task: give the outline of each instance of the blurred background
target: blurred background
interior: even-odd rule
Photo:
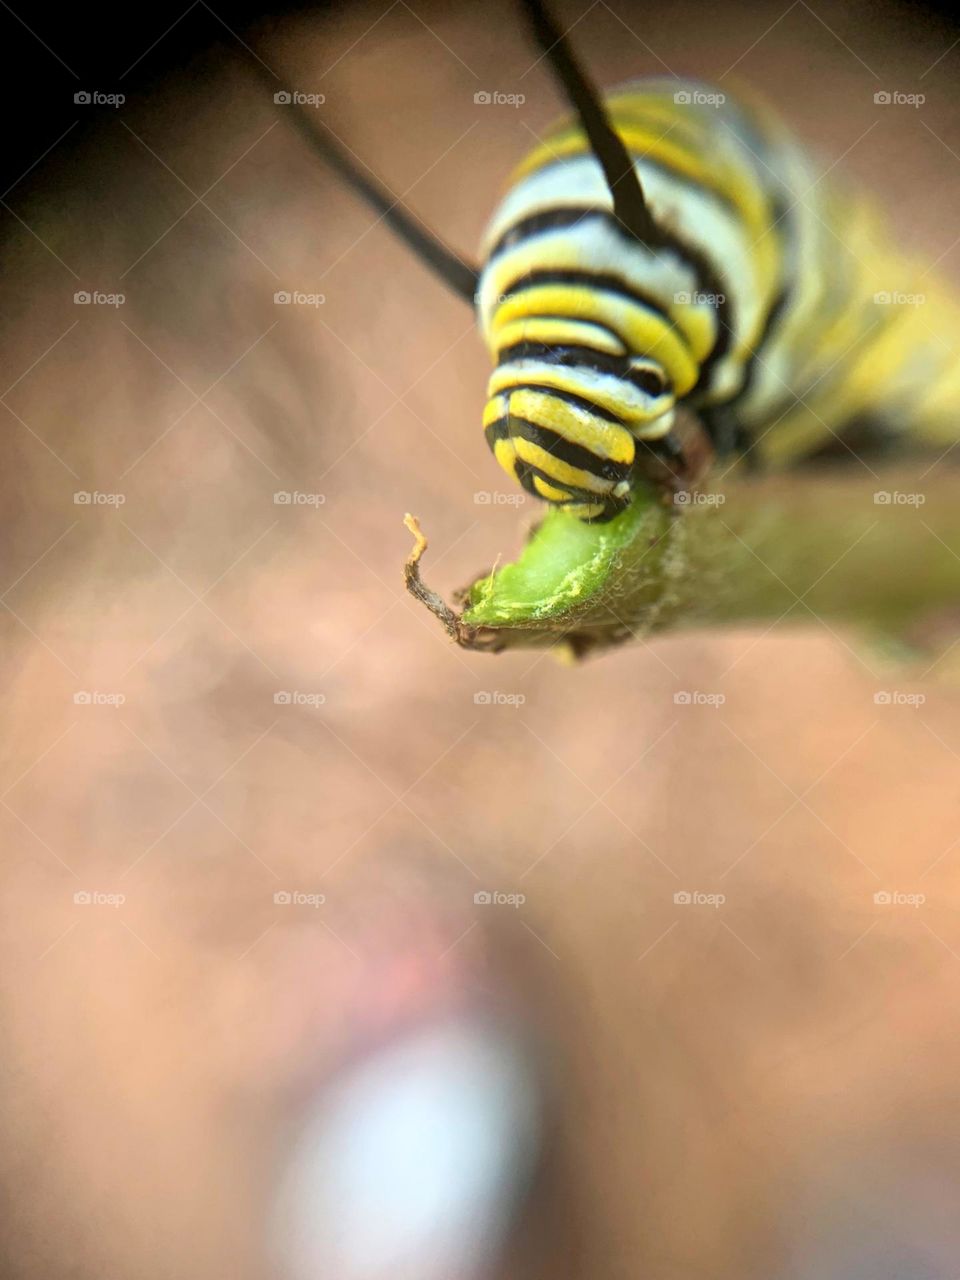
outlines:
[[[857,638],[796,610],[777,625],[660,637],[571,670],[547,655],[464,654],[403,591],[404,511],[417,513],[431,539],[427,578],[448,593],[518,547],[535,506],[489,499],[505,487],[479,432],[487,361],[468,310],[430,278],[314,156],[271,100],[255,59],[283,91],[324,97],[311,111],[454,247],[471,257],[510,171],[563,108],[509,6],[389,2],[282,12],[218,11],[201,0],[184,11],[147,5],[113,20],[10,14],[9,58],[34,87],[7,103],[10,174],[5,195],[3,527],[5,653],[0,962],[2,1270],[12,1277],[277,1275],[265,1243],[274,1188],[309,1096],[367,1045],[462,1008],[492,1011],[536,1046],[542,1073],[544,1165],[496,1276],[939,1277],[955,1273],[958,1075],[960,695],[931,668],[899,670]],[[600,0],[558,11],[601,85],[643,74],[691,75],[763,92],[838,180],[873,190],[905,248],[958,281],[960,29],[933,7],[870,4],[648,5]],[[876,104],[875,93],[923,94],[921,107]],[[892,687],[917,697],[879,706],[874,694]],[[493,92],[524,98],[518,106],[476,100]]]

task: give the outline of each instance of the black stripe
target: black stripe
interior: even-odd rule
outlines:
[[[680,238],[675,228],[661,229],[660,247],[673,251],[692,271],[697,282],[696,291],[700,294],[724,299],[714,304],[717,320],[717,332],[713,347],[701,365],[697,382],[689,394],[691,396],[708,388],[713,368],[719,360],[730,348],[735,320],[730,286],[723,277],[714,267],[705,254]]]
[[[515,223],[502,234],[492,247],[487,257],[487,264],[491,263],[500,255],[508,250],[515,248],[529,238],[548,230],[567,229],[577,225],[589,216],[605,216],[618,226],[607,208],[594,206],[560,205],[528,215]]]
[[[703,392],[709,388],[710,375],[715,364],[729,350],[734,324],[734,310],[729,286],[704,253],[680,238],[676,231],[659,226],[657,238],[646,242],[652,249],[661,248],[671,252],[693,273],[698,293],[724,298],[724,302],[716,304],[717,334],[714,346],[701,367],[695,392]],[[531,283],[581,283],[621,295],[663,315],[660,304],[617,276],[586,272],[543,272],[530,273],[508,288],[505,297],[517,293]],[[602,220],[615,230],[619,230],[619,223],[609,210],[576,210],[568,207],[556,210],[558,227],[572,226],[582,217],[589,216]],[[549,218],[551,211],[545,211],[518,222],[512,230],[521,230],[531,225],[531,234],[550,225]],[[495,246],[494,253],[502,246],[508,231]],[[664,317],[666,323],[674,328],[668,316]],[[535,225],[542,218],[543,226]]]
[[[651,394],[643,384],[646,373],[628,367],[628,356],[616,356],[585,345],[571,344],[555,344],[526,340],[502,349],[498,357],[497,367],[502,367],[519,360],[532,359],[554,364],[560,367],[586,369],[618,378],[646,394]]]
[[[760,334],[746,364],[745,375],[740,388],[729,404],[734,408],[738,402],[745,398],[754,385],[760,361],[767,346],[780,319],[785,313],[791,300],[793,291],[789,286],[785,286],[776,297],[768,311]]]
[[[736,452],[746,456],[751,467],[757,466],[757,459],[751,448],[753,442],[746,428],[737,415],[737,407],[748,395],[755,384],[760,362],[782,317],[786,314],[795,295],[796,272],[790,273],[786,246],[796,234],[796,220],[783,198],[774,196],[772,207],[773,224],[779,237],[781,253],[781,286],[769,308],[756,343],[745,364],[744,376],[740,386],[730,400],[714,408],[708,407],[701,418],[720,456]]]
[[[589,523],[605,523],[621,512],[629,505],[630,497],[620,498],[595,494],[564,485],[564,490],[570,493],[572,502],[594,505],[603,504],[603,508],[599,514],[588,519],[579,517]],[[555,484],[553,480],[536,467],[517,459],[515,470],[516,478],[524,490],[540,501],[550,501],[537,491],[533,483],[535,475],[548,483]],[[560,502],[550,504],[563,507],[571,504]]]
[[[661,157],[654,157],[648,152],[631,152],[634,163],[658,172],[679,186],[706,196],[736,216],[739,222],[743,214],[732,198],[712,187],[702,185],[688,175],[676,169]],[[593,158],[589,151],[571,155],[558,155],[520,178],[518,184],[562,165]],[[654,212],[654,230],[651,238],[643,237],[643,243],[650,244],[655,243],[657,235],[663,229]],[[617,221],[611,210],[606,210],[613,221]]]
[[[516,391],[530,391],[542,393],[586,411],[610,423],[623,426],[625,421],[613,412],[597,404],[589,398],[564,389],[532,381],[521,381],[498,390],[497,394],[509,394]]]
[[[578,286],[615,295],[655,313],[669,329],[677,328],[663,310],[660,302],[650,295],[645,294],[622,277],[611,273],[603,273],[587,270],[543,268],[525,272],[509,284],[502,295],[504,299],[516,296],[532,288],[544,285],[563,285]]]
[[[520,360],[531,359],[546,361],[565,367],[586,367],[598,372],[608,373],[617,377],[625,377],[627,357],[613,355],[587,345],[566,343],[557,344],[541,341],[523,340],[501,350],[498,356],[498,367]]]
[[[538,492],[533,482],[535,476],[557,488],[555,479],[548,476],[538,468],[517,457],[515,465],[515,475],[522,488],[528,493],[540,501],[551,501]],[[579,501],[584,499],[580,495],[587,492],[564,485],[564,491],[570,493],[571,497]],[[603,500],[601,495],[592,495],[592,501]],[[562,502],[554,505],[564,505]]]
[[[615,484],[629,478],[632,464],[618,463],[596,454],[591,450],[566,438],[558,432],[527,419],[511,415],[489,425],[484,431],[491,446],[496,439],[522,438],[536,445],[561,461],[589,473],[595,477]],[[549,482],[567,488],[566,482],[553,478]],[[599,495],[598,501],[606,495]]]
[[[536,470],[518,458],[515,463],[515,475],[522,488],[528,493],[541,501],[544,501],[543,495],[538,493],[533,483],[533,478]]]
[[[594,504],[616,505],[616,509],[621,509],[628,504],[629,499],[618,499],[611,496],[597,493],[561,483],[537,467],[518,458],[516,468],[517,480],[525,490],[540,501],[551,501],[538,492],[533,483],[533,478],[537,477],[553,487],[559,487],[570,494],[572,501]],[[566,505],[561,502],[553,505]]]
[[[613,498],[611,494],[590,493],[585,489],[574,489],[569,485],[563,485],[563,489],[571,496],[571,502],[556,502],[535,491],[534,476],[538,476],[549,484],[557,484],[538,467],[531,467],[529,462],[517,462],[517,479],[525,490],[540,502],[549,502],[551,507],[570,507],[572,503],[585,503],[592,507],[603,507],[598,516],[582,516],[576,517],[590,525],[604,525],[630,506],[630,494],[625,498]]]
[[[717,335],[713,348],[704,361],[694,391],[704,391],[709,385],[709,377],[714,365],[729,350],[734,322],[733,307],[729,286],[702,252],[680,238],[675,229],[660,228],[657,242],[646,241],[653,248],[661,248],[671,252],[694,274],[696,293],[724,298],[724,302],[715,304],[717,319]],[[529,272],[507,287],[504,297],[514,296],[537,284],[580,284],[617,295],[653,311],[662,318],[667,326],[677,332],[677,326],[665,315],[659,302],[616,275],[590,272],[541,270]],[[617,222],[609,212],[595,214],[616,228]]]

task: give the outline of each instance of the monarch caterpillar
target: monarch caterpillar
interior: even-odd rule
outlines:
[[[888,447],[904,437],[953,444],[960,396],[960,362],[941,334],[960,332],[960,314],[946,298],[926,296],[923,310],[914,305],[919,270],[894,249],[869,202],[822,182],[805,152],[767,108],[732,100],[701,83],[659,79],[635,81],[601,98],[584,75],[560,31],[538,0],[521,0],[536,39],[574,109],[574,119],[560,123],[519,167],[489,226],[481,269],[472,269],[359,170],[335,142],[298,120],[336,169],[451,288],[476,305],[481,332],[494,361],[482,427],[500,465],[531,494],[592,523],[609,520],[629,505],[637,476],[671,471],[682,478],[689,462],[674,420],[678,406],[693,412],[717,454],[778,465],[834,449]],[[857,246],[848,254],[837,252],[837,239]]]

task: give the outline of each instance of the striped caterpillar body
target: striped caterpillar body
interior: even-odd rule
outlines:
[[[488,229],[480,271],[463,261],[352,158],[330,132],[316,131],[299,110],[292,118],[331,165],[448,287],[478,308],[480,328],[494,361],[482,426],[500,466],[530,493],[586,521],[606,521],[628,506],[637,478],[683,477],[687,459],[674,422],[678,406],[693,415],[718,456],[777,466],[828,453],[853,455],[908,444],[949,449],[960,437],[960,308],[925,282],[930,271],[894,246],[869,200],[843,190],[815,165],[768,106],[735,100],[705,84],[660,78],[634,81],[602,98],[590,82],[542,0],[518,0],[542,55],[574,111],[521,164]]]
[[[487,439],[502,467],[529,492],[588,520],[608,520],[629,503],[633,479],[653,453],[671,453],[675,404],[695,410],[721,455],[738,452],[778,466],[868,433],[874,445],[904,437],[953,443],[960,406],[960,367],[951,342],[960,332],[960,312],[923,286],[921,267],[894,251],[868,201],[845,194],[824,178],[769,109],[734,102],[704,84],[655,79],[632,82],[605,98],[606,116],[627,150],[651,219],[643,236],[630,234],[615,214],[611,187],[580,122],[562,124],[522,163],[488,230],[477,297],[480,326],[495,363],[483,422]]]

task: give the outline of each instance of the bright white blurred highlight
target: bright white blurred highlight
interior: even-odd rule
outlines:
[[[331,1084],[308,1114],[283,1181],[275,1224],[275,1244],[285,1280],[472,1280],[488,1273],[532,1170],[537,1143],[538,1099],[529,1061],[516,1039],[490,1022],[464,1021],[426,1029],[381,1048]]]

